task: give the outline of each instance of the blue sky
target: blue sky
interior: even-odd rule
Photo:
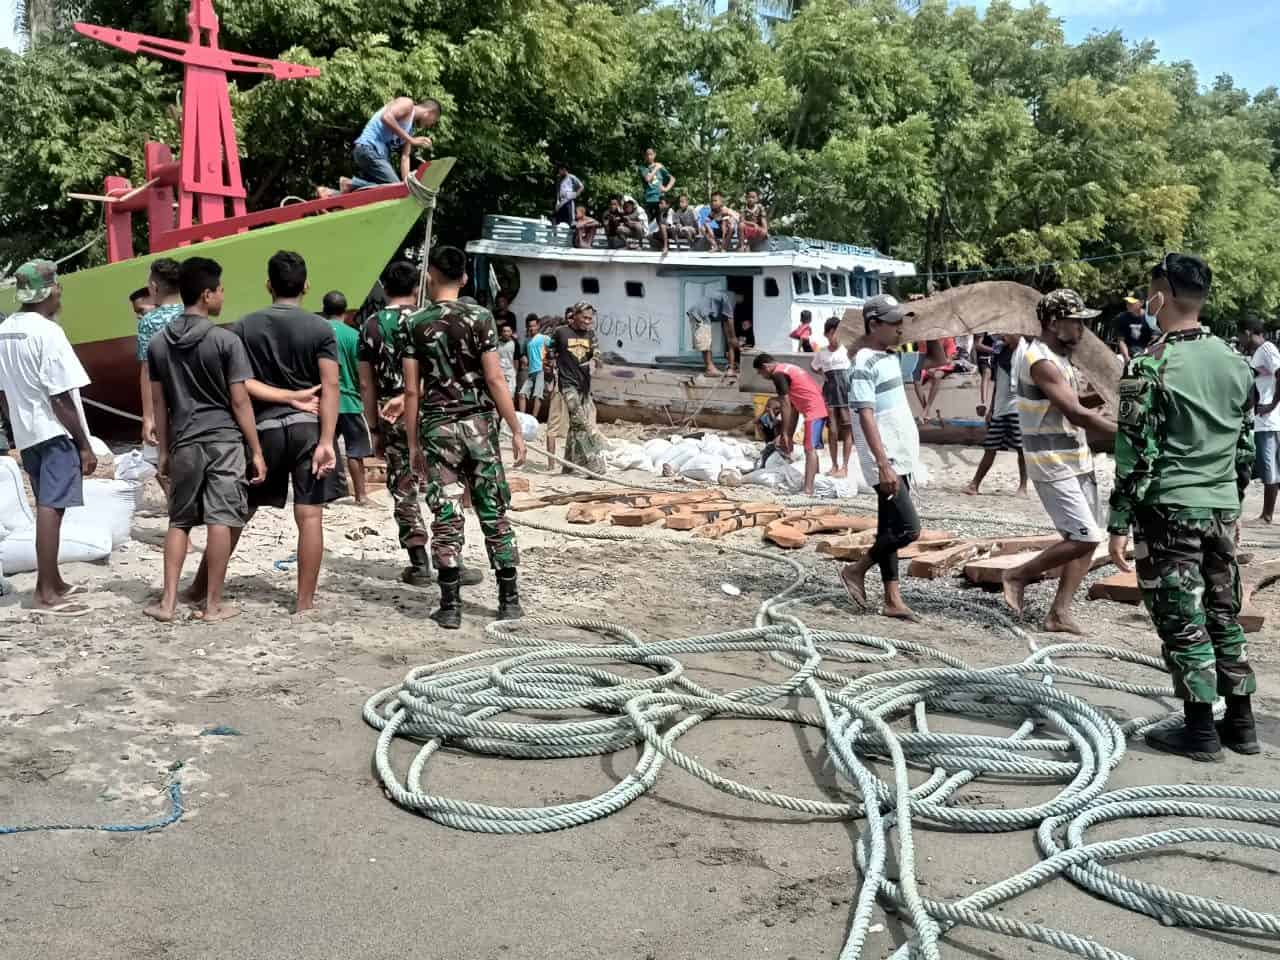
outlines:
[[[1063,20],[1068,41],[1077,42],[1092,32],[1120,29],[1128,40],[1152,39],[1158,45],[1161,61],[1189,60],[1196,66],[1202,84],[1209,84],[1219,73],[1230,73],[1238,84],[1254,92],[1271,85],[1280,86],[1280,70],[1276,66],[1274,50],[1280,43],[1280,4],[1272,0],[1218,0],[1209,4],[1201,0],[1049,0],[1048,6]],[[961,0],[954,5],[985,7],[986,1],[971,3]]]
[[[1238,84],[1254,92],[1272,84],[1280,85],[1280,68],[1276,67],[1275,51],[1280,45],[1280,4],[1272,0],[1218,0],[1209,4],[1201,0],[1050,0],[1049,7],[1064,20],[1068,38],[1076,42],[1094,30],[1120,29],[1131,40],[1150,38],[1158,44],[1163,60],[1191,60],[1198,69],[1202,83],[1209,83],[1219,72],[1231,73]],[[13,46],[14,0],[0,0],[0,46]],[[982,9],[986,0],[973,3]]]

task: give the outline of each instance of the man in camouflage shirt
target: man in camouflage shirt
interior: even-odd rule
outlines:
[[[1145,739],[1152,748],[1202,761],[1221,760],[1223,745],[1243,755],[1260,752],[1250,703],[1257,683],[1247,657],[1245,636],[1238,622],[1242,590],[1236,558],[1237,524],[1254,457],[1252,419],[1249,407],[1252,374],[1245,360],[1200,325],[1199,314],[1211,283],[1211,269],[1196,257],[1171,253],[1152,271],[1147,314],[1157,316],[1162,336],[1143,354],[1129,360],[1120,387],[1119,432],[1115,451],[1116,478],[1110,504],[1110,553],[1117,566],[1127,570],[1124,554],[1131,525],[1136,535],[1135,556],[1143,599],[1159,635],[1176,694],[1184,701],[1184,725],[1149,731]],[[1218,695],[1226,697],[1226,718],[1215,726],[1212,709]]]
[[[518,548],[506,511],[511,500],[500,451],[498,416],[511,428],[514,466],[524,464],[525,445],[513,402],[501,368],[496,327],[490,311],[476,304],[459,302],[459,292],[467,281],[465,253],[448,246],[434,249],[429,259],[428,288],[433,304],[413,317],[407,327],[403,364],[406,429],[412,465],[427,479],[426,498],[434,516],[432,557],[439,572],[441,603],[433,618],[445,629],[458,629],[461,624],[461,564],[464,541],[463,494],[468,490],[485,539],[490,564],[497,572],[499,596],[498,620],[522,618],[517,581]]]

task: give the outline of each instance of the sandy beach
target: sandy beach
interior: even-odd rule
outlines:
[[[797,815],[736,800],[668,765],[650,792],[614,815],[578,829],[525,837],[489,836],[448,829],[391,804],[371,770],[375,733],[360,717],[364,700],[419,665],[491,646],[482,629],[497,608],[494,578],[465,591],[464,630],[447,634],[428,619],[437,592],[398,583],[402,560],[385,490],[372,508],[336,503],[326,513],[326,557],[317,612],[292,618],[293,566],[294,531],[288,514],[265,509],[255,518],[231,564],[226,593],[245,606],[244,616],[221,624],[154,624],[140,610],[160,586],[164,518],[154,489],[128,543],[104,563],[64,567],[67,579],[90,585],[93,613],[79,620],[38,622],[20,608],[35,574],[12,576],[17,592],[0,603],[0,823],[140,823],[164,814],[170,778],[180,779],[187,811],[179,823],[149,834],[45,833],[0,837],[0,956],[31,958],[360,958],[408,954],[441,960],[835,958],[844,940],[858,886],[852,850],[862,824]],[[719,550],[714,541],[639,543],[588,541],[519,527],[524,605],[529,616],[607,617],[655,640],[750,626],[761,601],[787,586],[787,568]],[[1141,958],[1275,957],[1276,941],[1174,928],[1109,904],[1058,878],[1000,908],[1009,917],[1057,926]],[[763,721],[719,720],[698,726],[680,746],[726,776],[807,797],[848,796],[825,761],[818,731]],[[1279,590],[1254,599],[1269,624],[1251,639],[1263,755],[1202,766],[1155,753],[1137,739],[1111,779],[1111,786],[1194,782],[1276,787],[1280,781]],[[453,797],[515,805],[554,804],[600,792],[627,774],[636,753],[567,760],[503,760],[447,751],[432,766],[430,787]],[[1272,852],[1197,843],[1120,864],[1123,873],[1259,910],[1274,909],[1280,862]],[[932,481],[919,498],[927,526],[964,532],[978,522],[1046,525],[1038,500],[1014,497],[1015,461],[1002,454],[979,499],[961,494],[982,451],[955,447],[927,450]],[[1039,860],[1032,831],[984,835],[921,829],[916,833],[917,871],[927,897],[955,899]],[[921,624],[905,625],[825,600],[804,608],[807,624],[926,642],[979,667],[1021,660],[1028,650],[960,612],[929,611]],[[1156,654],[1159,643],[1142,609],[1079,597],[1075,612],[1096,641]],[[726,690],[785,674],[761,655],[683,656],[697,682]],[[1047,947],[963,927],[948,935],[944,957],[1004,958],[1056,955]],[[956,803],[999,809],[1053,794],[1055,787],[984,779],[963,790]],[[1122,718],[1173,709],[1175,704],[1077,686],[1071,689]],[[864,957],[887,957],[908,938],[909,926],[878,907]],[[809,546],[790,554],[810,569],[816,589],[836,589],[836,565]],[[1085,659],[1081,667],[1147,683],[1164,683],[1159,673],[1122,663]],[[525,470],[536,493],[592,488],[594,481]],[[999,609],[999,597],[949,580],[932,584],[937,593]],[[1243,537],[1262,558],[1280,547],[1277,533],[1248,526]],[[1099,839],[1158,829],[1157,820],[1098,827]],[[474,516],[468,518],[467,563],[487,567]],[[1046,608],[1050,586],[1032,586],[1029,631]],[[1001,733],[1001,727],[957,718],[943,729]],[[520,516],[563,524],[562,506]],[[723,542],[759,547],[760,533],[748,529]],[[844,503],[849,512],[874,513],[870,498]],[[202,538],[196,535],[185,578],[193,575]]]

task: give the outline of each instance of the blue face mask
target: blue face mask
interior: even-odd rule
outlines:
[[[1160,331],[1158,320],[1158,309],[1154,314],[1151,310],[1151,305],[1158,295],[1161,299],[1161,308],[1163,305],[1163,294],[1157,294],[1144,302],[1144,314],[1145,320],[1149,328],[1154,332],[1159,333]]]

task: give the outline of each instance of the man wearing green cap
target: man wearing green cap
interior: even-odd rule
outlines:
[[[84,589],[64,582],[57,565],[62,517],[66,508],[83,505],[82,477],[93,473],[98,463],[91,449],[78,391],[91,383],[62,329],[53,319],[61,307],[61,290],[52,261],[38,260],[23,264],[16,273],[16,296],[23,309],[0,323],[0,390],[4,394],[15,441],[30,480],[37,507],[36,543],[37,582],[30,608],[43,615],[78,616],[88,612],[87,605],[70,599]]]

